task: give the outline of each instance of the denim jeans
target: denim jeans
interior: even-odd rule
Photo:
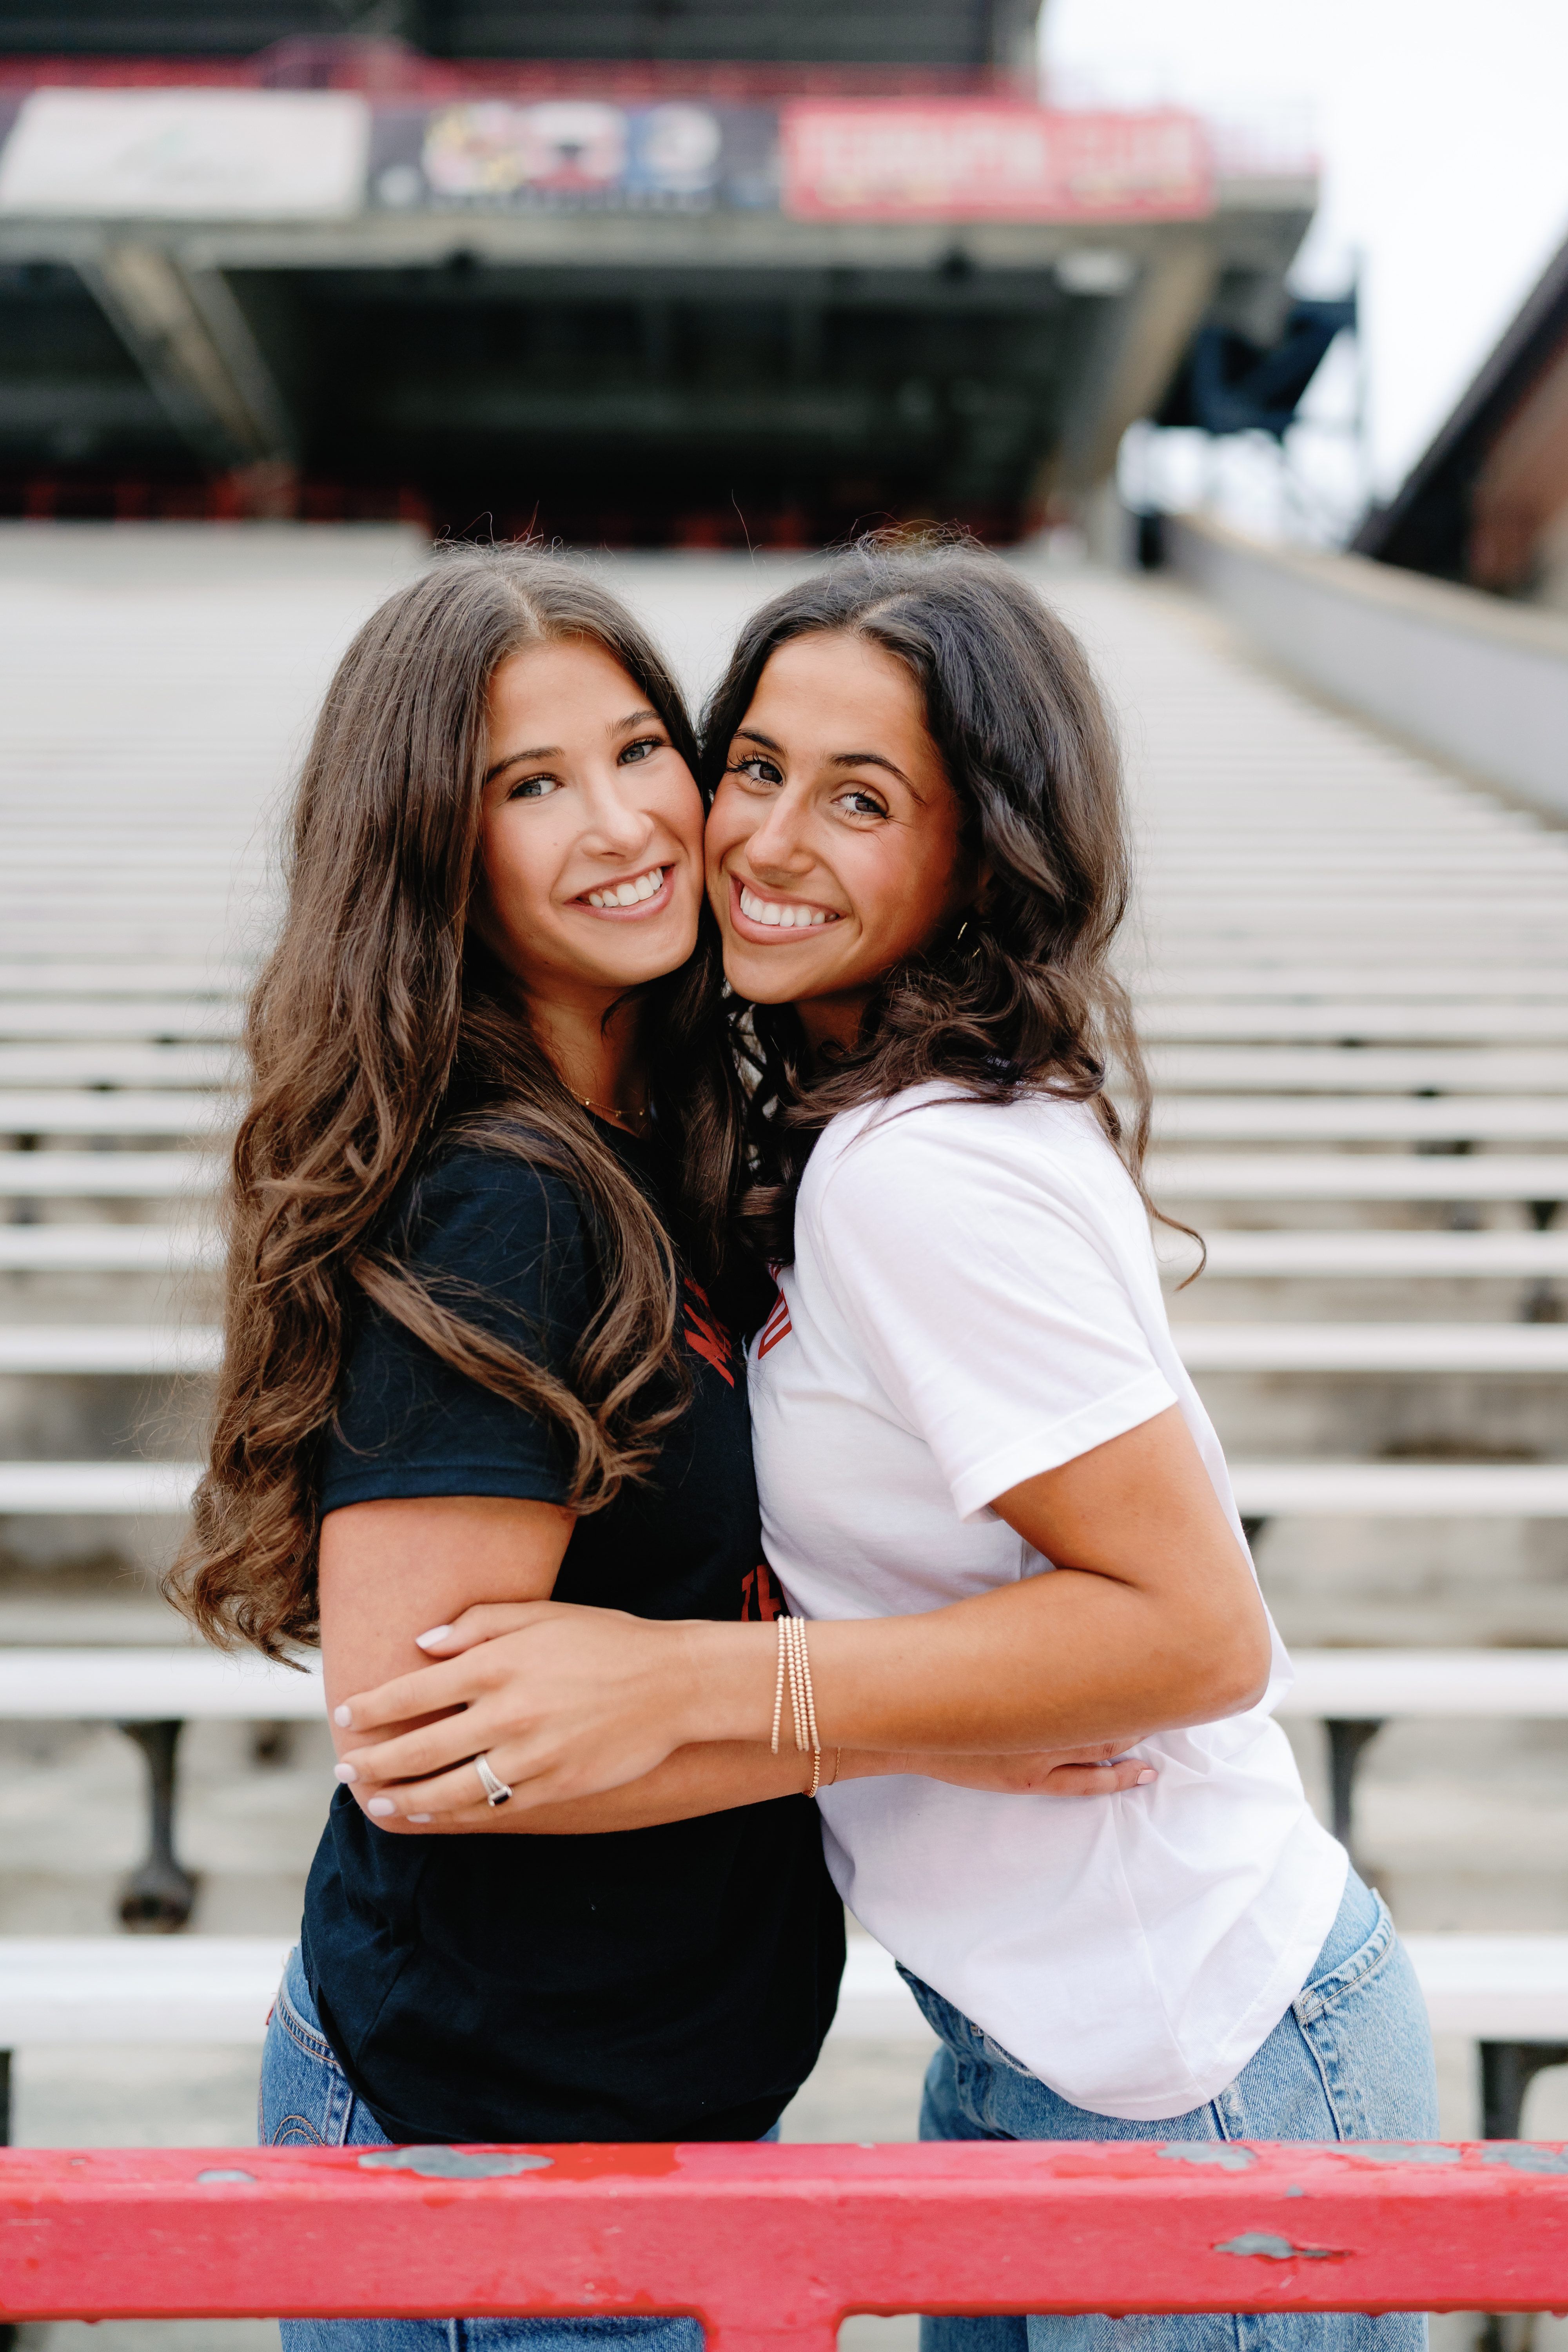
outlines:
[[[283,2352],[602,2352],[627,2344],[630,2352],[703,2352],[703,2330],[692,2317],[598,2316],[588,2317],[287,2320],[280,2323]],[[322,2032],[297,1947],[290,1954],[266,2036],[261,2070],[258,2138],[262,2146],[386,2146],[386,2137],[352,2087]]]
[[[1352,1872],[1340,1911],[1307,1983],[1263,2045],[1229,2085],[1200,2110],[1157,2121],[1126,2120],[1089,2112],[1060,2098],[932,1990],[902,1970],[941,2044],[928,2070],[921,2121],[921,2139],[1257,2140],[1431,2139],[1437,2136],[1436,2084],[1429,2028],[1419,1986],[1384,1903]],[[921,2320],[921,2352],[1420,2352],[1426,2336],[1423,2314],[1141,2315],[1114,2320],[1100,2314]]]

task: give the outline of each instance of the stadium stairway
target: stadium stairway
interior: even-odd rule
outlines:
[[[1568,836],[1300,693],[1259,666],[1202,602],[1165,583],[1041,580],[1079,627],[1118,698],[1141,844],[1136,935],[1125,959],[1158,1096],[1148,1181],[1156,1203],[1205,1235],[1209,1270],[1184,1289],[1199,1253],[1179,1232],[1154,1227],[1171,1274],[1173,1324],[1228,1450],[1267,1593],[1289,1643],[1305,1652],[1557,1650],[1568,1641],[1568,1454],[1563,1423],[1568,1215]],[[1310,1782],[1342,1817],[1363,1748],[1353,1843],[1409,1928],[1568,1925],[1568,1745],[1563,1723],[1524,1714],[1418,1719],[1363,1702],[1323,1735],[1293,1722]]]
[[[144,1507],[159,1459],[189,1457],[199,1441],[204,1383],[147,1365],[146,1334],[213,1319],[216,1288],[210,1273],[170,1270],[206,1222],[247,976],[272,919],[278,816],[325,678],[358,622],[424,555],[418,535],[396,530],[0,528],[0,1645],[25,1667],[40,1645],[167,1646],[183,1632],[152,1589],[179,1522]],[[25,1692],[0,1721],[0,1748],[17,1767],[0,1782],[0,1929],[89,1933],[114,1924],[168,1926],[188,1908],[191,1886],[147,1839],[148,1797],[166,1796],[176,1731],[156,1706],[84,1707],[80,1724],[29,1717]],[[188,1732],[182,1843],[205,1888],[200,1925],[243,1931],[298,1916],[299,1858],[320,1818],[325,1728],[213,1720]],[[137,1719],[147,1768],[111,1724]],[[82,1339],[95,1330],[104,1342],[83,1368]],[[58,1352],[43,1366],[26,1330]]]
[[[1197,1252],[1179,1231],[1157,1225],[1177,1328],[1234,1463],[1266,1590],[1289,1640],[1310,1654],[1314,1715],[1289,1718],[1317,1800],[1345,1817],[1358,1761],[1354,1843],[1408,1928],[1568,1928],[1568,1799],[1560,1651],[1568,1647],[1568,837],[1290,689],[1251,662],[1208,609],[1175,587],[1021,563],[1079,628],[1118,701],[1139,827],[1140,899],[1126,959],[1160,1095],[1149,1181],[1155,1201],[1209,1241],[1210,1270],[1182,1290]],[[418,554],[398,533],[185,532],[0,532],[0,610],[13,672],[1,702],[0,1063],[0,1643],[17,1651],[167,1649],[181,1633],[152,1594],[195,1456],[216,1315],[208,1214],[246,977],[270,921],[275,814],[321,682],[356,619]],[[26,1672],[13,1676],[0,1740],[29,1765],[0,1795],[0,1929],[101,1933],[139,1837],[137,1761],[109,1725],[25,1719]],[[192,1925],[214,1934],[288,1934],[321,1808],[325,1733],[310,1724],[254,1736],[229,1714],[192,1723],[178,1837],[199,1882]],[[615,567],[700,689],[742,612],[782,582],[784,562],[637,558]],[[132,1922],[170,1924],[182,1906],[167,1877],[131,1898]],[[1489,1672],[1485,1654],[1538,1654],[1539,1673]]]

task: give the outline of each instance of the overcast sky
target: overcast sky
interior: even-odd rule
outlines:
[[[1171,100],[1234,116],[1278,117],[1293,103],[1306,108],[1323,165],[1321,206],[1297,272],[1302,292],[1341,292],[1361,250],[1373,464],[1381,492],[1394,488],[1447,413],[1568,229],[1568,0],[1047,0],[1041,31],[1045,62],[1068,102]]]

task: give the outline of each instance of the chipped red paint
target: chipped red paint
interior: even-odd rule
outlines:
[[[1562,2309],[1568,2305],[1568,2149],[1539,2144],[1285,2146],[1011,2143],[884,2147],[784,2146],[568,2147],[472,2153],[477,2179],[363,2164],[360,2150],[0,2150],[0,2315],[8,2319],[427,2315],[694,2312],[705,2320],[713,2352],[827,2352],[847,2312]],[[534,2160],[485,2178],[487,2156]]]

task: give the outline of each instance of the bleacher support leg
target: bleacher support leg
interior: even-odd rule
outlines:
[[[1521,1319],[1527,1322],[1556,1322],[1564,1319],[1564,1301],[1561,1291],[1548,1279],[1543,1278],[1531,1285],[1524,1302]],[[1550,1230],[1560,1203],[1555,1201],[1533,1201],[1526,1203],[1534,1232],[1544,1233]]]
[[[174,1933],[186,1926],[195,1901],[195,1881],[179,1862],[173,1848],[177,1746],[184,1727],[181,1720],[123,1722],[120,1727],[141,1748],[147,1763],[149,1793],[149,1849],[145,1859],[126,1882],[120,1903],[121,1920],[131,1932]]]
[[[1568,2063],[1568,2045],[1542,2042],[1484,2041],[1480,2044],[1483,2139],[1510,2141],[1520,2138],[1523,2102],[1533,2075],[1546,2068]],[[1478,2352],[1529,2352],[1534,2319],[1527,2315],[1522,2323],[1495,2313],[1487,2315],[1478,2343]]]
[[[1523,2100],[1534,2074],[1546,2068],[1568,2063],[1568,2045],[1530,2041],[1483,2041],[1480,2044],[1482,2088],[1482,2138],[1509,2141],[1519,2139]]]
[[[1352,1853],[1355,1776],[1363,1749],[1383,1727],[1383,1719],[1324,1719],[1329,1742],[1332,1825],[1332,1832]]]

